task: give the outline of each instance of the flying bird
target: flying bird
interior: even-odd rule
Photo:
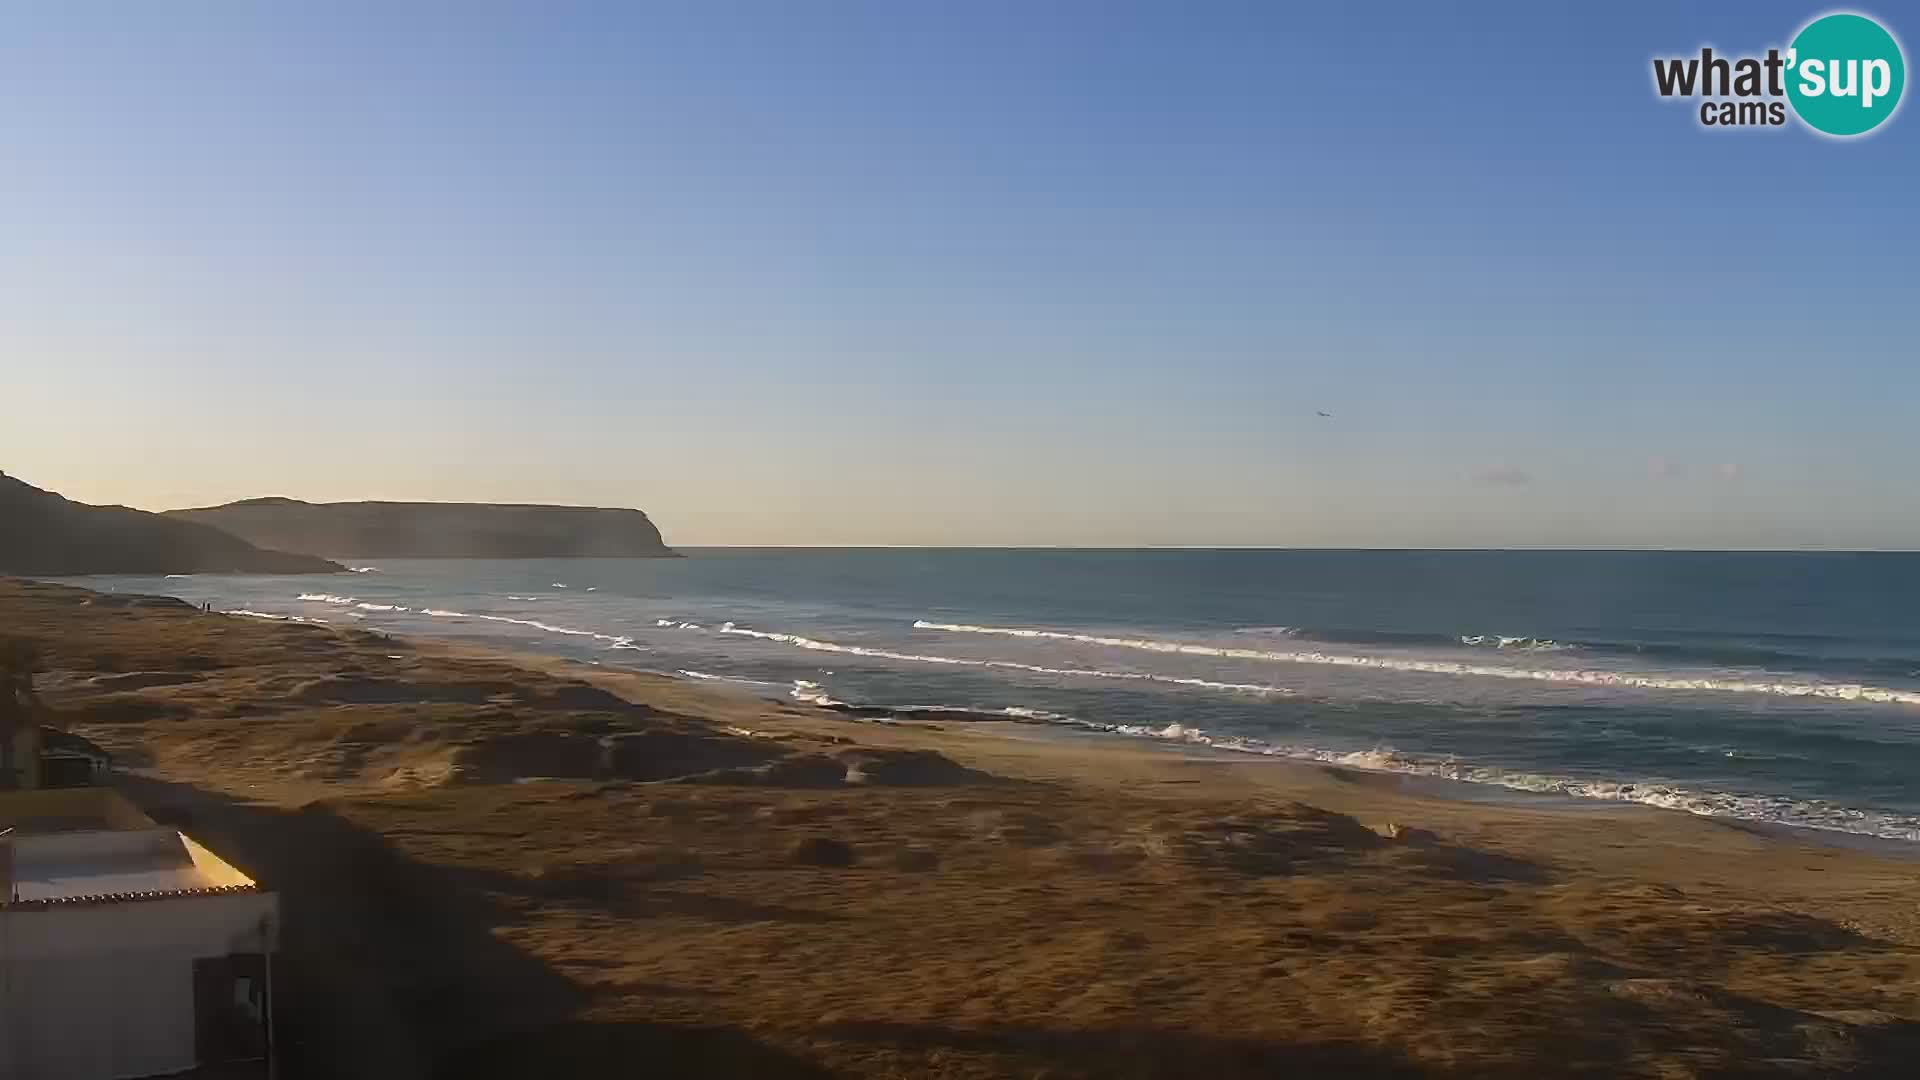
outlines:
[[[1333,414],[1323,411],[1316,410],[1316,416],[1324,418],[1331,418]]]

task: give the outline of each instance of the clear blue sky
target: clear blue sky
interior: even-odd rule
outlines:
[[[0,469],[83,500],[162,508],[246,497],[483,499],[640,505],[679,543],[921,543],[1776,546],[1920,547],[1920,117],[1910,106],[1872,138],[1841,143],[1794,129],[1713,133],[1651,91],[1650,56],[1781,46],[1821,5],[1513,5],[1033,2],[96,4],[0,3]],[[1886,8],[1892,30],[1920,41],[1920,11]]]

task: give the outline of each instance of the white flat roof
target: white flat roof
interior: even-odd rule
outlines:
[[[109,902],[254,890],[255,882],[183,834],[163,826],[144,829],[74,831],[17,837],[14,841],[13,900],[18,903]]]

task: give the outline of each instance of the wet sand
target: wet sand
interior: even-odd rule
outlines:
[[[288,922],[280,970],[284,1076],[1546,1076],[1907,1075],[1920,1049],[1920,868],[1908,857],[1779,830],[1643,807],[1468,794],[1396,776],[1042,731],[1013,724],[867,720],[671,679],[324,627],[265,622],[16,582],[0,583],[0,633],[35,639],[47,654],[44,695],[61,720],[116,752],[130,794],[282,892]]]

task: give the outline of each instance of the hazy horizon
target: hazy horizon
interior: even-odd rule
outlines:
[[[0,350],[9,392],[0,470],[74,499],[160,510],[260,497],[566,503],[643,508],[673,546],[1345,547],[1395,549],[1906,550],[1920,547],[1915,309],[1920,153],[1912,114],[1854,143],[1789,131],[1710,133],[1649,89],[1648,57],[1699,49],[1780,45],[1819,5],[1478,6],[1469,13],[1066,2],[1055,6],[846,4],[829,20],[771,2],[707,8],[481,4],[451,14],[419,4],[145,10],[101,3],[8,8],[0,41]]]

